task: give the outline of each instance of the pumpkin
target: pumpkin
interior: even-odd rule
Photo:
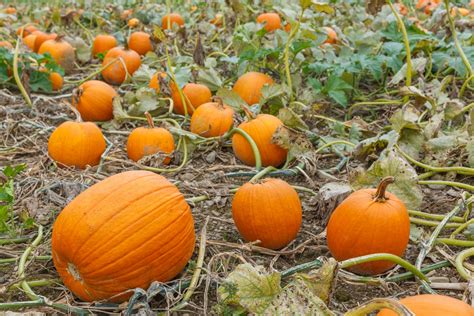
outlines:
[[[159,76],[162,78],[166,78],[166,73],[162,72],[158,72],[154,74],[150,80],[149,85],[149,87],[156,90],[158,94],[159,92],[160,94],[160,81],[158,77]]]
[[[35,43],[37,36],[38,35],[30,34],[23,38],[23,40],[24,44],[32,51],[34,51]]]
[[[451,10],[450,14],[453,18],[454,17],[459,13],[460,16],[468,16],[469,14],[469,10],[465,8],[453,7]]]
[[[162,19],[162,29],[166,30],[173,27],[173,24],[175,24],[179,26],[179,27],[184,26],[185,21],[181,15],[176,13],[171,13],[167,15],[165,15]],[[169,28],[168,26],[169,23]]]
[[[16,14],[17,11],[15,7],[9,6],[11,7],[7,7],[5,10],[5,13],[10,14]]]
[[[327,39],[325,40],[324,44],[335,44],[337,41],[337,35],[335,31],[330,27],[323,27],[323,29],[327,35]]]
[[[445,295],[422,294],[408,297],[401,299],[400,303],[406,307],[417,316],[474,316],[474,308],[462,301]],[[384,309],[378,313],[377,316],[396,316],[396,313],[388,309]]]
[[[129,9],[122,11],[122,12],[120,16],[122,20],[127,20],[133,13],[133,9]]]
[[[41,31],[35,31],[31,34],[37,35],[36,36],[34,47],[34,52],[38,52],[41,46],[45,41],[49,40],[53,40],[57,38],[57,34],[53,33],[49,34],[50,33],[45,33]]]
[[[409,240],[410,224],[409,216],[406,207],[403,202],[394,195],[386,191],[387,186],[395,180],[392,176],[382,179],[377,189],[361,189],[351,194],[335,209],[330,218],[327,227],[327,241],[330,252],[338,261],[376,253],[388,253],[400,256],[404,254]],[[376,261],[361,264],[348,268],[352,272],[363,275],[371,275],[383,273],[396,265],[389,261]]]
[[[276,13],[264,13],[259,15],[256,19],[257,23],[264,24],[264,27],[267,32],[272,32],[276,30],[281,28],[281,20],[280,16]]]
[[[407,15],[409,12],[407,7],[402,3],[395,3],[396,4],[394,6],[398,9],[399,13],[403,15]]]
[[[224,104],[223,103],[221,98],[217,98],[217,102],[211,102],[200,105],[194,112],[191,118],[190,127],[191,132],[204,137],[215,137],[222,136],[232,128],[234,112],[232,108]]]
[[[224,17],[222,14],[216,14],[214,18],[210,20],[211,21],[209,22],[217,27],[219,27],[223,25],[223,21]]]
[[[271,166],[278,167],[286,160],[287,150],[272,142],[273,135],[280,126],[284,124],[275,116],[267,114],[260,114],[257,117],[246,122],[241,123],[238,127],[244,131],[255,141],[260,153],[263,166]],[[241,135],[236,133],[232,137],[232,148],[237,158],[247,165],[251,166],[255,166],[255,158],[250,145],[246,139]]]
[[[95,166],[100,162],[101,156],[104,152],[106,147],[106,143],[103,135],[100,129],[92,122],[81,122],[79,114],[76,122],[70,121],[63,123],[54,130],[48,141],[48,152],[50,157],[61,165],[67,166],[71,166],[84,169],[88,166]]]
[[[183,87],[182,92],[186,102],[187,114],[192,115],[194,111],[201,105],[211,101],[212,94],[209,88],[202,84],[188,83]],[[175,113],[185,115],[185,111],[182,100],[177,87],[175,83],[171,83],[170,86],[174,105],[173,109]]]
[[[16,34],[18,35],[22,34],[21,33],[23,29],[23,38],[24,38],[34,32],[38,30],[34,25],[25,25],[27,26],[22,26],[17,29]]]
[[[152,118],[148,112],[145,113],[149,126],[150,127],[139,127],[133,130],[130,134],[127,141],[127,153],[129,158],[137,162],[145,156],[161,152],[167,155],[163,162],[167,166],[172,159],[168,156],[173,152],[175,147],[173,135],[169,131],[164,128],[159,128],[155,127]]]
[[[49,79],[51,82],[53,91],[58,91],[62,89],[63,85],[63,78],[59,73],[55,72],[51,72],[49,75]]]
[[[428,15],[429,15],[441,4],[441,0],[419,0],[417,3],[416,8],[419,9],[424,9],[424,13]]]
[[[182,271],[193,253],[195,245],[194,223],[190,208],[178,188],[162,176],[148,171],[129,171],[114,175],[99,182],[80,194],[61,211],[53,226],[52,235],[52,255],[54,264],[63,282],[76,296],[85,301],[105,300],[119,303],[128,299],[136,288],[147,289],[153,281],[166,282],[172,279]]]
[[[138,26],[140,22],[137,18],[134,18],[130,19],[127,23],[127,25],[131,28]]]
[[[69,73],[73,70],[74,66],[75,58],[75,53],[74,49],[71,44],[63,40],[59,36],[55,39],[48,40],[43,43],[39,49],[38,53],[41,54],[49,53],[53,58],[59,66],[60,66],[64,69],[65,73]],[[37,37],[36,42],[39,41]]]
[[[152,41],[151,43],[150,35],[144,32],[135,32],[130,35],[128,42],[128,47],[136,52],[141,55],[145,55],[148,52],[153,50]]]
[[[73,101],[72,103],[80,113],[83,119],[87,121],[107,121],[113,118],[113,98],[118,95],[114,88],[106,83],[96,80],[92,80],[82,83],[73,93]]]
[[[267,178],[267,179],[256,181],[256,183],[248,182],[238,189],[232,202],[232,213],[235,224],[243,238],[248,242],[252,242],[257,240],[261,240],[260,246],[272,249],[280,249],[287,245],[297,237],[302,221],[302,208],[300,200],[296,191],[285,181],[278,179]]]
[[[94,40],[93,43],[92,49],[92,53],[94,57],[98,57],[96,56],[101,53],[104,54],[111,49],[117,46],[117,41],[115,37],[111,35],[103,34],[101,35],[97,35]]]
[[[260,100],[261,94],[261,90],[265,84],[272,85],[273,81],[271,77],[265,74],[257,72],[248,72],[238,78],[238,79],[234,85],[233,90],[235,92],[248,104],[251,105],[258,103]]]
[[[286,23],[286,25],[284,27],[285,32],[290,33],[291,31],[291,25],[290,23]]]
[[[0,47],[4,47],[8,49],[13,49],[13,45],[10,42],[6,41],[0,41]]]
[[[125,80],[127,71],[130,76],[139,68],[141,64],[140,55],[136,52],[132,50],[127,50],[120,47],[116,47],[109,50],[105,56],[102,65],[103,67],[108,66],[102,70],[102,75],[105,81],[111,84],[118,85],[122,84]],[[122,58],[123,63],[118,59]],[[109,65],[107,64],[112,63]]]

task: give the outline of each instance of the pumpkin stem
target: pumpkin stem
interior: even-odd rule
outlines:
[[[386,190],[389,184],[394,183],[395,179],[393,176],[390,176],[383,178],[381,182],[379,184],[377,188],[377,190],[374,196],[374,201],[379,202],[383,202],[387,200],[388,199],[385,195]]]
[[[155,129],[155,127],[152,116],[151,116],[149,112],[145,112],[144,114],[145,114],[149,127],[153,129],[154,127]]]
[[[220,109],[224,109],[224,105],[223,100],[221,97],[217,96],[213,96],[213,98],[212,98],[214,102],[216,102],[218,104],[218,108]]]
[[[74,113],[76,117],[76,121],[78,122],[82,122],[83,121],[80,113],[77,109],[77,105],[81,96],[83,92],[84,91],[80,88],[76,88],[78,89],[74,89],[72,93],[72,100],[71,104],[67,103],[70,108]]]
[[[255,117],[254,115],[246,105],[241,104],[241,107],[245,114],[249,120],[253,120]]]

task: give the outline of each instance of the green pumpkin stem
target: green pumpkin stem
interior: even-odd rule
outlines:
[[[381,182],[379,184],[377,188],[377,190],[374,196],[374,201],[379,202],[383,202],[387,200],[388,198],[385,196],[386,190],[389,184],[394,183],[395,179],[394,177],[390,176],[383,178]]]
[[[149,112],[145,112],[144,114],[145,114],[148,124],[151,129],[155,128],[155,127],[152,116],[151,116]]]

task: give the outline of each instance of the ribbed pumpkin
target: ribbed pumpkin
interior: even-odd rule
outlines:
[[[59,37],[58,38],[45,41],[41,46],[38,51],[39,54],[49,53],[53,58],[56,62],[58,64],[64,69],[65,73],[69,73],[73,70],[74,66],[75,57],[75,53],[74,49],[71,44],[64,40]]]
[[[41,46],[45,41],[53,39],[53,40],[57,38],[57,34],[53,33],[49,34],[50,33],[45,33],[41,31],[35,31],[31,34],[36,35],[36,36],[34,48],[34,52],[38,52]]]
[[[238,79],[234,85],[233,90],[235,92],[248,104],[251,105],[258,103],[260,100],[261,94],[261,90],[265,84],[272,85],[273,81],[271,77],[265,74],[257,72],[248,72],[243,75]]]
[[[160,175],[146,171],[129,171],[114,175],[92,186],[78,196],[61,211],[53,226],[52,237],[52,254],[54,264],[65,285],[82,300],[87,301],[105,300],[115,302],[122,302],[131,296],[133,288],[147,289],[153,281],[165,282],[171,280],[183,270],[193,253],[195,245],[194,224],[190,208],[176,186]]]
[[[387,177],[382,180],[377,189],[361,189],[351,194],[335,209],[330,218],[327,227],[327,243],[332,255],[339,261],[370,254],[379,253],[388,253],[403,257],[409,240],[410,224],[409,216],[406,207],[403,202],[394,195],[386,191],[387,186],[395,181],[393,177]],[[361,264],[348,268],[352,272],[363,275],[371,275],[383,273],[396,265],[389,261],[376,261]]]
[[[247,242],[261,240],[260,246],[272,249],[278,249],[282,248],[295,239],[302,222],[302,207],[297,192],[288,184],[284,180],[268,178],[263,180],[258,180],[254,183],[248,182],[238,189],[232,203],[232,211],[234,222],[240,233]]]
[[[31,34],[30,34],[23,38],[23,40],[24,44],[32,51],[34,51],[35,43],[37,35]]]
[[[97,165],[100,161],[101,156],[105,150],[106,144],[104,137],[100,129],[94,123],[88,122],[82,122],[78,113],[76,113],[77,117],[77,122],[69,121],[63,123],[54,130],[48,141],[48,152],[50,157],[61,165],[75,167],[85,169],[88,165],[93,166]]]
[[[132,50],[126,50],[120,47],[116,47],[109,50],[105,56],[102,64],[104,68],[104,66],[112,63],[102,71],[102,75],[105,81],[111,84],[116,85],[120,85],[125,81],[126,77],[126,70],[127,70],[130,76],[140,67],[141,63],[140,57],[138,53]],[[126,67],[126,69],[125,68],[122,63],[119,59],[121,57]]]
[[[142,159],[145,156],[161,152],[167,155],[171,154],[175,148],[173,135],[169,131],[164,128],[159,128],[155,127],[151,116],[148,112],[145,113],[149,126],[147,127],[139,127],[133,130],[130,134],[127,141],[127,153],[129,158],[135,161]],[[166,165],[170,163],[171,159],[170,157],[166,157],[162,162]]]
[[[424,294],[422,295],[417,295],[404,298],[400,300],[400,303],[407,307],[412,312],[417,316],[474,316],[474,308],[462,301],[448,296],[440,295]],[[379,316],[396,316],[397,314],[391,310],[385,309],[376,314]]]
[[[280,16],[276,13],[263,13],[258,16],[256,20],[257,20],[257,23],[264,24],[264,27],[267,32],[272,32],[276,30],[281,28],[281,20]]]
[[[216,102],[211,102],[200,105],[194,112],[191,118],[190,127],[191,132],[204,137],[216,137],[221,136],[228,132],[232,128],[234,112],[232,108],[227,105],[223,104],[222,99],[217,98]]]
[[[118,95],[114,88],[106,83],[96,80],[91,80],[85,82],[76,89],[73,93],[73,104],[80,113],[83,119],[87,121],[106,121],[113,118],[113,98]]]
[[[327,38],[324,43],[327,44],[335,44],[337,41],[337,33],[330,27],[323,27],[323,28],[327,35]]]
[[[241,123],[238,127],[246,132],[255,142],[259,150],[261,157],[263,166],[271,166],[278,167],[286,160],[287,150],[272,142],[272,138],[277,128],[284,124],[275,116],[267,114],[260,114],[254,119]],[[234,134],[232,138],[232,145],[234,153],[239,160],[250,166],[255,166],[255,158],[250,145],[246,139],[239,134]]]
[[[22,26],[17,29],[16,34],[19,35],[21,34],[23,28],[23,38],[38,30],[35,25],[25,25],[27,26]]]
[[[111,49],[117,46],[117,41],[115,37],[111,35],[103,34],[96,36],[93,42],[92,51],[93,56],[97,58],[97,55],[101,53],[104,54],[108,52]]]
[[[150,80],[149,85],[149,87],[156,90],[158,94],[159,92],[160,94],[160,81],[158,77],[159,76],[162,78],[166,78],[166,73],[162,72],[158,72],[154,74]]]
[[[150,37],[150,35],[144,32],[135,32],[130,35],[128,42],[128,47],[136,52],[141,55],[144,55],[148,52],[153,50],[153,46]]]
[[[168,23],[171,29],[173,26],[173,24],[177,24],[179,27],[183,26],[185,22],[183,18],[180,14],[175,13],[171,13],[162,17],[162,29],[166,30],[167,28],[168,30]]]
[[[211,101],[212,94],[209,88],[202,84],[188,83],[183,87],[182,91],[186,101],[187,107],[187,114],[192,115],[194,111],[201,105]],[[172,94],[172,98],[174,103],[174,107],[173,109],[175,113],[183,115],[185,114],[183,103],[175,83],[171,83],[170,86]]]

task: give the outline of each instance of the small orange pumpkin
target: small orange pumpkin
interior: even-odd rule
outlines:
[[[351,194],[337,207],[330,217],[327,227],[327,243],[332,255],[339,261],[376,253],[389,253],[399,256],[403,255],[408,245],[410,228],[410,222],[408,213],[405,204],[393,194],[386,192],[387,186],[395,180],[392,176],[382,179],[377,189],[362,189]],[[373,275],[382,273],[392,268],[395,264],[389,261],[374,261],[353,266],[348,269],[355,273],[363,275]]]
[[[57,38],[57,34],[53,33],[49,34],[50,33],[45,33],[41,31],[34,31],[32,34],[36,35],[35,43],[34,48],[34,52],[38,52],[41,46],[45,41],[53,39],[51,40],[53,40]]]
[[[136,52],[132,50],[126,50],[120,47],[116,47],[109,50],[105,56],[102,65],[104,67],[110,63],[111,64],[102,70],[102,75],[105,81],[111,84],[116,85],[120,85],[125,81],[126,77],[126,71],[131,76],[141,65],[140,55]],[[122,58],[123,63],[118,59]]]
[[[117,46],[117,41],[115,37],[111,35],[103,34],[96,36],[93,42],[92,51],[93,56],[96,57],[99,53],[105,54],[111,49]]]
[[[188,83],[183,87],[182,92],[186,102],[187,114],[192,115],[195,110],[201,105],[211,101],[212,94],[209,88],[202,84]],[[185,115],[185,112],[182,100],[177,87],[175,83],[171,83],[170,86],[172,94],[172,98],[174,103],[173,109],[175,113]]]
[[[323,28],[327,35],[327,39],[325,40],[324,44],[336,44],[337,42],[337,33],[330,27],[323,27]]]
[[[29,35],[38,30],[34,25],[25,25],[27,26],[22,26],[17,29],[16,34],[19,35],[21,34],[23,28],[23,38]]]
[[[129,158],[137,162],[145,156],[151,155],[159,152],[163,152],[168,156],[173,152],[175,147],[173,135],[169,131],[164,128],[158,128],[154,126],[153,120],[150,114],[147,112],[145,113],[149,126],[150,127],[139,127],[133,130],[130,134],[127,141],[127,153]],[[166,157],[163,162],[166,166],[170,163],[171,159],[170,157]]]
[[[166,73],[162,72],[158,72],[154,74],[150,80],[149,84],[149,88],[155,89],[158,92],[156,93],[160,93],[160,87],[159,76],[162,78],[166,78]]]
[[[23,38],[23,40],[24,44],[32,51],[34,51],[35,43],[37,35],[31,34],[30,34]]]
[[[100,161],[101,156],[105,150],[106,144],[104,137],[100,129],[94,123],[88,122],[81,122],[79,114],[77,113],[77,122],[68,121],[63,123],[53,131],[48,141],[48,152],[50,157],[61,165],[68,166],[72,166],[77,168],[84,169],[88,166],[96,166]]]
[[[162,17],[162,29],[166,30],[173,27],[173,24],[175,24],[179,26],[180,27],[184,26],[185,21],[181,15],[176,13],[171,13]],[[169,23],[169,28],[168,26]]]
[[[403,298],[399,302],[406,307],[417,316],[474,316],[474,308],[462,301],[445,295],[422,294]],[[388,309],[384,309],[378,313],[377,316],[396,316],[396,313]]]
[[[137,18],[133,18],[129,20],[128,19],[127,25],[131,28],[138,26],[140,22]]]
[[[92,80],[82,83],[73,93],[73,106],[75,106],[80,113],[83,119],[87,121],[107,121],[113,118],[113,98],[118,95],[114,88],[106,83],[96,80]]]
[[[53,58],[56,62],[58,64],[64,69],[65,73],[69,73],[73,70],[74,66],[75,58],[75,51],[71,44],[64,40],[59,37],[58,38],[45,41],[41,46],[38,51],[39,54],[49,53]]]
[[[122,11],[122,12],[120,16],[122,20],[127,20],[133,13],[133,9],[129,9]]]
[[[56,72],[52,72],[49,76],[49,80],[51,81],[53,91],[58,91],[62,89],[63,85],[63,78],[60,74]]]
[[[99,301],[104,300],[120,303],[128,299],[136,288],[147,289],[153,281],[164,282],[170,281],[183,270],[193,253],[195,246],[194,223],[190,208],[185,199],[176,186],[171,183],[163,176],[147,171],[129,171],[114,175],[95,184],[80,194],[61,211],[53,226],[52,235],[52,253],[54,265],[65,285],[83,301]]]
[[[148,52],[153,50],[153,46],[150,37],[150,35],[144,32],[135,32],[130,35],[128,42],[128,47],[136,52],[141,55],[144,55]]]
[[[4,47],[8,49],[13,49],[13,45],[10,42],[6,41],[0,41],[0,47]]]
[[[265,84],[272,85],[273,81],[271,77],[265,74],[257,72],[248,72],[238,78],[238,79],[234,85],[233,90],[235,92],[249,105],[257,104],[260,100],[261,94],[261,90]]]
[[[210,20],[210,23],[216,26],[217,27],[221,27],[223,24],[224,17],[223,15],[218,13],[219,14],[216,14],[214,18]]]
[[[276,30],[281,28],[281,19],[278,13],[264,13],[259,15],[256,19],[257,23],[264,24],[264,27],[267,32],[272,32]]]
[[[255,183],[249,182],[238,189],[232,203],[232,213],[235,224],[243,238],[248,242],[252,242],[257,240],[261,241],[260,246],[272,249],[280,249],[287,245],[296,238],[301,226],[302,220],[302,208],[300,200],[296,191],[284,180],[268,178]]]
[[[8,14],[16,14],[17,11],[15,7],[11,6],[10,6],[6,8],[5,11]]]
[[[244,131],[255,141],[260,153],[263,166],[271,166],[278,167],[286,160],[287,154],[287,150],[272,142],[273,135],[280,126],[284,124],[275,116],[267,114],[260,114],[257,117],[246,122],[241,123],[238,127]],[[255,166],[255,158],[251,147],[247,140],[240,134],[234,134],[232,137],[232,145],[234,153],[238,159],[247,165],[251,166]]]
[[[191,118],[190,129],[192,133],[205,137],[215,137],[222,136],[232,128],[234,111],[232,108],[224,104],[221,98],[217,98],[216,102],[205,103],[199,106],[194,112]]]

